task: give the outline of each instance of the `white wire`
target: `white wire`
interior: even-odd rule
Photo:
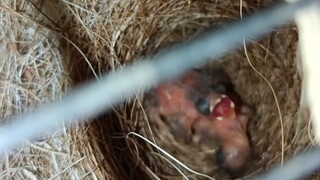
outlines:
[[[309,151],[305,153],[303,153],[285,162],[283,166],[279,166],[275,167],[271,170],[260,176],[258,176],[251,179],[266,180],[275,180],[279,179],[284,180],[291,180],[300,179],[305,176],[318,169],[320,165],[320,151],[319,147]]]
[[[146,138],[137,133],[133,132],[130,132],[126,135],[128,136],[132,134],[133,135],[138,137],[142,139],[160,151],[165,155],[177,163],[184,168],[190,172],[199,176],[200,176],[213,180],[215,179],[209,176],[195,171],[185,165],[177,159],[167,152],[165,151],[161,148]],[[183,176],[185,179],[189,179],[177,168],[176,168]]]

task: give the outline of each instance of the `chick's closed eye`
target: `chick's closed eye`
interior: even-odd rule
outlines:
[[[207,101],[203,98],[199,98],[196,102],[195,104],[197,111],[204,115],[209,115],[210,113],[210,106],[208,101]]]

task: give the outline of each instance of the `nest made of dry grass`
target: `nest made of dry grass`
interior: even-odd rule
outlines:
[[[5,0],[0,3],[1,40],[0,44],[2,55],[0,80],[1,94],[1,118],[5,119],[22,114],[49,100],[58,99],[71,87],[92,78],[99,78],[102,73],[122,66],[142,57],[153,54],[176,43],[189,40],[208,29],[218,28],[227,21],[240,19],[240,6],[244,14],[252,13],[259,8],[271,5],[274,1],[250,1],[182,0],[130,0],[124,1],[112,0],[100,1],[96,0],[26,1]],[[165,158],[161,153],[139,138],[132,136],[127,137],[127,133],[134,131],[155,142],[163,149],[173,155],[192,169],[218,179],[225,178],[225,174],[219,172],[210,158],[215,152],[214,148],[207,146],[195,147],[181,142],[170,135],[164,135],[149,122],[146,112],[148,108],[143,102],[143,95],[123,104],[88,124],[75,125],[71,130],[62,129],[55,135],[20,151],[16,154],[8,155],[1,168],[1,178],[6,179],[16,178],[41,179],[55,178],[68,179],[154,179],[158,176],[162,179],[181,179],[181,175]],[[256,158],[249,167],[246,175],[251,175],[265,169],[298,151],[306,149],[312,144],[309,121],[304,109],[299,107],[301,87],[295,56],[298,38],[296,29],[293,24],[272,31],[271,35],[258,42],[247,42],[247,56],[240,50],[229,55],[218,62],[231,77],[236,88],[246,103],[253,107],[256,113],[249,123],[249,129]],[[249,61],[270,83],[276,94],[282,116],[281,123],[275,98],[268,83],[250,66]],[[192,179],[201,178],[178,167]]]

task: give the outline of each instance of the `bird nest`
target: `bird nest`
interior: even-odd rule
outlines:
[[[92,0],[52,1],[21,1],[17,5],[15,1],[6,0],[0,3],[1,7],[3,31],[1,46],[2,54],[11,60],[2,61],[1,87],[3,119],[18,115],[37,106],[45,101],[58,98],[71,87],[92,78],[99,78],[102,73],[131,63],[139,58],[154,54],[177,43],[185,42],[208,30],[220,28],[228,21],[241,19],[242,14],[252,13],[261,8],[271,5],[273,1],[248,1],[184,0],[129,0],[125,1],[109,0],[104,1]],[[205,174],[217,179],[222,179],[227,176],[212,161],[216,148],[207,144],[196,147],[179,140],[171,134],[165,134],[149,120],[144,96],[143,92],[134,99],[120,105],[100,116],[90,123],[74,125],[70,130],[62,130],[53,136],[36,143],[16,154],[7,156],[6,166],[2,166],[2,177],[27,177],[33,179],[55,177],[67,178],[130,179],[181,179],[181,172],[191,179],[202,179],[196,173],[188,171],[145,140],[128,133],[135,132],[154,143],[160,148],[173,156],[186,166],[197,172]],[[274,30],[266,37],[258,41],[246,41],[243,49],[232,52],[215,63],[206,65],[205,69],[214,66],[221,66],[231,78],[236,90],[244,101],[253,108],[255,113],[249,122],[249,131],[254,153],[254,158],[245,172],[246,177],[253,175],[283,161],[297,152],[307,149],[313,143],[309,118],[306,108],[300,107],[301,85],[296,55],[298,35],[296,27],[290,23],[285,26]],[[15,85],[9,86],[7,80]],[[10,41],[11,45],[6,44]]]

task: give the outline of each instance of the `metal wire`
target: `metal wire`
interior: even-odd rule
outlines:
[[[253,179],[266,180],[275,180],[279,179],[284,180],[292,180],[299,179],[308,175],[316,170],[318,170],[320,166],[320,150],[319,148],[315,148],[305,153],[303,153],[285,162],[285,164],[281,167],[279,166],[275,167],[271,170],[262,175],[254,177]]]
[[[192,67],[202,65],[210,59],[214,60],[241,46],[243,38],[249,39],[253,39],[265,34],[271,29],[285,23],[292,18],[295,11],[310,6],[319,0],[304,0],[289,4],[281,4],[270,9],[264,10],[252,16],[245,18],[243,22],[235,22],[224,28],[204,35],[196,40],[186,44],[182,44],[171,50],[159,54],[153,58],[145,59],[136,64],[106,75],[99,82],[93,81],[71,92],[63,100],[54,102],[52,104],[44,105],[34,112],[13,120],[0,129],[0,155],[7,152],[24,145],[25,140],[33,140],[46,133],[54,132],[63,125],[67,126],[74,122],[87,120],[110,109],[110,108],[127,99],[132,97],[142,90],[145,90],[158,83],[177,76],[181,74]]]

